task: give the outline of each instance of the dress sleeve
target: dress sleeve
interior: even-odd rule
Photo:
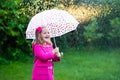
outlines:
[[[45,53],[41,47],[42,46],[40,46],[36,44],[34,47],[34,56],[35,56],[40,59],[44,61],[51,59],[55,59],[53,58],[57,57],[56,54],[50,53],[49,54]]]
[[[52,61],[56,62],[60,62],[61,59],[58,57],[56,57],[52,59],[54,60]]]

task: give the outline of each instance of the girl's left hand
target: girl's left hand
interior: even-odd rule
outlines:
[[[54,50],[53,48],[53,53],[59,53],[59,48],[57,46]]]
[[[53,54],[54,53],[58,56],[56,57],[61,57],[61,55],[59,51],[59,47],[57,47],[53,50]]]

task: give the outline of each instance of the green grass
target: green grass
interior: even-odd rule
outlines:
[[[0,68],[0,80],[31,80],[31,72],[32,66],[32,62],[30,63],[16,62],[13,63],[8,65],[1,65]]]
[[[64,52],[64,57],[63,57],[61,62],[59,63],[55,63],[55,80],[120,80],[120,51],[119,49],[109,50],[86,50],[88,51],[82,50],[75,50],[71,49]],[[0,65],[0,80],[31,80],[32,65],[33,65],[32,59],[31,58],[29,62],[13,62],[12,64]]]

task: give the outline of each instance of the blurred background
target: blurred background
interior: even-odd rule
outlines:
[[[77,65],[81,66],[77,63],[82,60],[83,62],[88,59],[88,61],[93,60],[91,61],[96,61],[96,59],[104,60],[105,57],[108,61],[108,62],[107,66],[105,61],[103,61],[107,67],[107,69],[110,67],[110,63],[114,62],[111,65],[110,71],[106,72],[106,76],[104,76],[104,72],[105,67],[101,68],[100,62],[93,63],[93,65],[99,65],[99,70],[103,70],[103,71],[100,75],[94,76],[91,77],[89,72],[89,76],[84,74],[88,74],[89,71],[86,71],[86,73],[82,74],[86,69],[84,71],[84,65],[81,69],[74,73],[70,73],[68,72],[70,71],[62,72],[56,71],[55,75],[56,77],[57,75],[56,80],[105,80],[119,80],[120,78],[120,69],[117,68],[120,67],[120,59],[119,61],[120,53],[120,5],[120,0],[1,0],[0,3],[0,69],[1,67],[0,76],[0,80],[13,80],[17,78],[21,80],[28,80],[31,78],[31,74],[30,76],[33,60],[33,55],[31,49],[31,44],[32,40],[26,40],[25,32],[29,22],[32,17],[33,16],[38,13],[42,11],[55,8],[56,9],[60,9],[65,10],[75,17],[79,22],[79,24],[76,30],[57,38],[56,39],[57,44],[60,48],[60,50],[64,52],[63,63],[61,61],[61,64],[56,64],[57,68],[54,69],[63,68],[68,68],[65,66],[68,66],[67,61],[72,60],[74,61],[73,55],[78,57],[79,58],[75,58],[74,66],[74,70],[71,66],[71,70],[70,72],[74,72],[77,67],[76,68]],[[19,74],[17,74],[16,70],[23,72]],[[87,66],[92,64],[90,63],[86,63],[85,65]],[[24,76],[21,74],[27,74],[27,73],[30,75]],[[73,76],[76,72],[76,77],[71,77]],[[16,74],[16,78],[12,76]],[[81,75],[81,77],[79,77],[79,72]],[[6,74],[5,78],[2,76]],[[69,75],[65,77],[65,73],[66,75],[68,74]],[[92,72],[95,73],[100,73],[98,72]],[[21,66],[23,65],[27,67],[25,67]],[[92,65],[93,69],[94,71],[94,67]],[[12,70],[8,71],[10,70],[8,69],[14,69]],[[106,57],[111,56],[108,58]],[[91,70],[90,66],[89,67]],[[9,71],[10,73],[7,72]],[[101,57],[102,54],[102,58]]]

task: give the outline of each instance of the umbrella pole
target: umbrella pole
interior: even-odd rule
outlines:
[[[55,46],[56,47],[57,47],[55,37],[53,38]]]

